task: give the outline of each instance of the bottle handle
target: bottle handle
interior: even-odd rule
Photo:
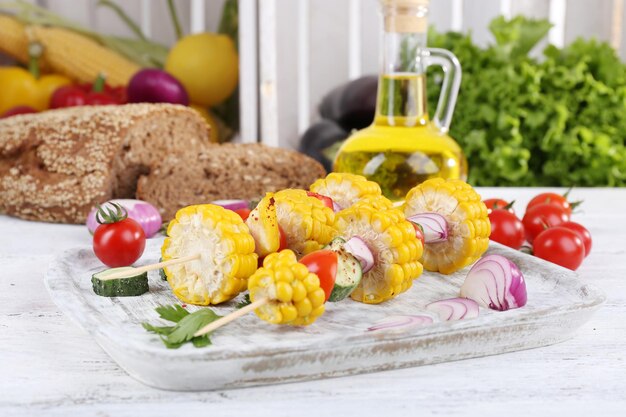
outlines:
[[[451,122],[461,83],[462,70],[458,58],[451,52],[447,50],[438,48],[424,48],[423,53],[423,57],[426,68],[432,65],[440,66],[443,70],[444,74],[441,90],[436,110],[434,114],[433,121],[435,125],[441,132],[446,133],[449,129]]]

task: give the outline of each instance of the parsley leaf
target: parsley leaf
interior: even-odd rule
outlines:
[[[161,306],[156,308],[155,311],[159,314],[160,318],[165,320],[174,322],[178,322],[190,314],[189,312],[180,305],[173,305],[169,306]]]
[[[180,343],[192,340],[194,333],[206,325],[220,318],[222,316],[217,315],[214,311],[207,308],[203,308],[185,317],[179,321],[172,332],[166,337],[170,343]]]
[[[161,318],[170,321],[177,323],[175,326],[154,326],[147,323],[142,323],[142,325],[147,331],[158,334],[167,348],[172,349],[177,349],[187,342],[191,342],[196,347],[205,347],[211,344],[209,335],[194,337],[195,332],[196,332],[208,324],[220,318],[213,310],[206,308],[190,313],[179,305],[173,305],[171,306],[160,306],[155,309]]]

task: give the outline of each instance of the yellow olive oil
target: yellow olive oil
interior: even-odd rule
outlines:
[[[359,174],[379,183],[385,196],[393,200],[403,199],[407,192],[417,184],[434,177],[467,179],[467,162],[458,144],[434,124],[429,121],[426,103],[425,77],[424,73],[395,73],[382,75],[379,80],[377,107],[374,122],[371,126],[356,132],[345,142],[338,152],[334,165],[334,171]]]

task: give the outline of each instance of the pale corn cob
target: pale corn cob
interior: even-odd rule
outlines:
[[[107,83],[112,86],[127,85],[131,77],[138,71],[140,67],[117,53],[99,44],[95,41],[78,33],[60,28],[53,28],[34,26],[30,29],[34,39],[43,45],[44,49],[43,58],[53,71],[67,76],[77,81],[85,83],[92,83],[101,73],[105,75]]]
[[[270,254],[264,259],[263,266],[256,271],[249,279],[250,300],[253,302],[263,298],[269,298],[269,302],[254,311],[260,318],[273,324],[308,325],[314,322],[324,312],[325,292],[320,286],[319,278],[314,274],[309,272],[306,266],[297,262],[296,255],[288,249],[277,253]]]
[[[165,267],[164,272],[175,296],[184,302],[199,305],[217,304],[231,299],[247,288],[247,280],[257,268],[257,256],[254,252],[254,241],[247,227],[236,213],[218,206],[207,204],[186,207],[178,211],[174,220],[170,222],[162,249],[162,261],[198,254],[202,255],[200,259]]]
[[[436,213],[442,215],[448,223],[448,236],[446,241],[426,244],[424,249],[423,262],[424,266],[427,270],[450,274],[476,261],[487,250],[491,228],[487,213],[487,209],[478,193],[468,184],[460,180],[446,180],[437,178],[426,181],[415,187],[407,194],[403,210],[407,217],[417,214],[426,213]]]
[[[337,213],[335,225],[339,236],[347,240],[355,236],[359,237],[364,240],[374,256],[375,265],[371,270],[364,274],[360,283],[351,295],[354,300],[371,304],[377,304],[392,298],[410,288],[413,280],[419,277],[423,271],[420,261],[423,249],[421,241],[417,239],[413,225],[406,219],[400,209],[390,208],[379,210],[377,206],[363,200]]]
[[[330,173],[324,179],[319,179],[312,184],[310,190],[314,192],[331,198],[341,209],[345,209],[364,198],[381,196],[382,194],[380,187],[376,182],[369,181],[363,176],[346,173]]]
[[[275,201],[278,223],[284,232],[287,240],[287,247],[295,252],[298,257],[302,256],[324,247],[335,237],[336,233],[334,228],[335,214],[332,209],[325,206],[319,199],[309,196],[305,190],[293,189],[285,189],[275,193],[273,197]]]

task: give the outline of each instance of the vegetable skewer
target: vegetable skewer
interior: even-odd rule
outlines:
[[[194,333],[194,337],[202,336],[211,332],[255,310],[267,304],[271,300],[266,297],[255,301],[250,304],[227,315],[207,325]]]
[[[131,269],[126,269],[103,277],[102,280],[107,280],[127,278],[137,275],[142,273],[160,269],[166,267],[184,263],[200,259],[202,254],[199,253],[179,258],[175,258],[165,261],[140,267],[131,267]]]

